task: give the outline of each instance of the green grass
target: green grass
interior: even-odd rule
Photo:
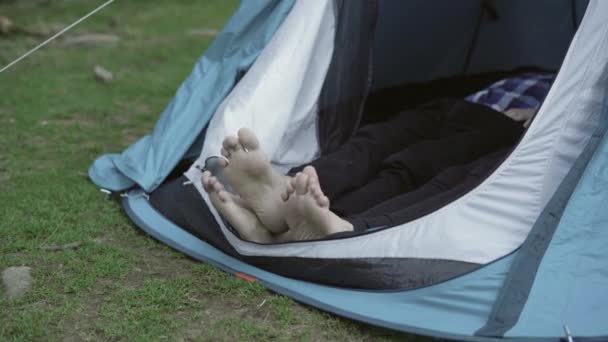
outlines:
[[[65,46],[60,39],[0,75],[0,269],[10,266],[27,265],[33,268],[34,286],[23,298],[8,301],[0,291],[0,340],[215,340],[410,340],[414,337],[368,326],[327,314],[266,291],[259,284],[242,281],[211,266],[191,260],[144,235],[125,217],[117,203],[107,200],[86,177],[86,171],[94,159],[104,153],[119,152],[153,127],[156,119],[212,38],[187,34],[192,29],[220,29],[237,4],[234,0],[205,0],[155,1],[134,0],[116,2],[70,32],[71,36],[86,33],[106,33],[118,35],[120,42],[89,47]],[[0,1],[0,13],[22,27],[37,28],[68,25],[102,2],[68,0],[48,0]],[[0,66],[5,65],[44,39],[22,34],[0,36]],[[114,73],[115,81],[105,84],[94,80],[93,69],[98,63]],[[78,242],[79,248],[49,251],[40,248]]]

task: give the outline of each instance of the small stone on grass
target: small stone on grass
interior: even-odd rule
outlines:
[[[17,266],[6,268],[2,273],[2,280],[5,288],[5,292],[6,296],[10,299],[18,298],[22,296],[31,288],[32,282],[31,272],[31,268],[27,266]]]
[[[94,72],[96,79],[102,82],[108,82],[112,81],[114,77],[112,72],[97,64],[94,68]]]
[[[70,243],[62,245],[42,246],[40,248],[41,250],[52,251],[56,251],[72,249],[76,249],[80,247],[82,243],[78,242],[72,242],[74,243]]]
[[[0,16],[0,34],[6,34],[10,33],[13,28],[14,25],[12,21],[8,18],[4,16]]]

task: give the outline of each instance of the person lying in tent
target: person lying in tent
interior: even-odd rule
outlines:
[[[238,136],[227,136],[223,142],[221,166],[225,177],[235,193],[231,193],[208,171],[203,172],[202,183],[214,206],[240,234],[243,239],[261,243],[270,243],[317,239],[336,233],[364,230],[378,225],[365,218],[380,216],[397,208],[417,203],[453,187],[467,179],[491,172],[521,136],[549,91],[554,75],[547,73],[526,73],[499,81],[486,88],[463,99],[446,99],[434,100],[415,109],[402,112],[390,120],[361,127],[350,140],[336,151],[290,171],[289,175],[282,175],[273,169],[254,132],[246,128],[239,129]]]

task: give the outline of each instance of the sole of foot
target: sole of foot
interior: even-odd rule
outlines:
[[[233,191],[238,194],[245,203],[255,214],[267,229],[276,234],[285,232],[288,228],[284,218],[285,202],[280,196],[286,191],[288,177],[280,174],[272,168],[270,160],[262,150],[259,141],[253,131],[242,127],[238,132],[238,136],[229,136],[225,138],[221,152],[226,159],[222,163],[224,174]]]
[[[287,204],[286,219],[289,227],[289,231],[285,235],[284,239],[293,240],[304,240],[319,239],[331,234],[353,230],[352,224],[338,216],[329,210],[329,200],[324,194],[321,189],[316,171],[313,167],[307,166],[302,172],[291,178],[286,193],[285,197],[289,198]]]
[[[242,199],[226,191],[224,186],[208,171],[205,171],[202,176],[203,189],[207,192],[211,201],[214,206],[239,234],[245,240],[261,243],[271,243],[276,241],[275,237],[264,226],[255,214],[242,203]]]

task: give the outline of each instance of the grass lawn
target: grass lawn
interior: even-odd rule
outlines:
[[[345,320],[302,305],[267,291],[259,285],[242,281],[206,264],[194,261],[142,234],[126,217],[117,203],[107,200],[86,177],[86,171],[94,159],[104,153],[119,152],[151,129],[157,117],[211,40],[214,30],[220,29],[238,3],[234,0],[207,0],[151,1],[117,1],[66,35],[71,38],[88,33],[104,33],[120,37],[118,42],[91,45],[68,45],[63,37],[0,75],[0,270],[10,266],[26,265],[32,267],[33,288],[22,298],[9,301],[0,289],[0,340],[270,340],[427,340]],[[58,29],[76,20],[103,2],[80,0],[0,0],[0,16],[5,16],[30,33],[18,32],[0,37],[0,67],[5,65]],[[115,79],[109,83],[96,81],[92,70],[98,64],[113,72]],[[47,247],[75,244],[77,248],[47,250]]]

